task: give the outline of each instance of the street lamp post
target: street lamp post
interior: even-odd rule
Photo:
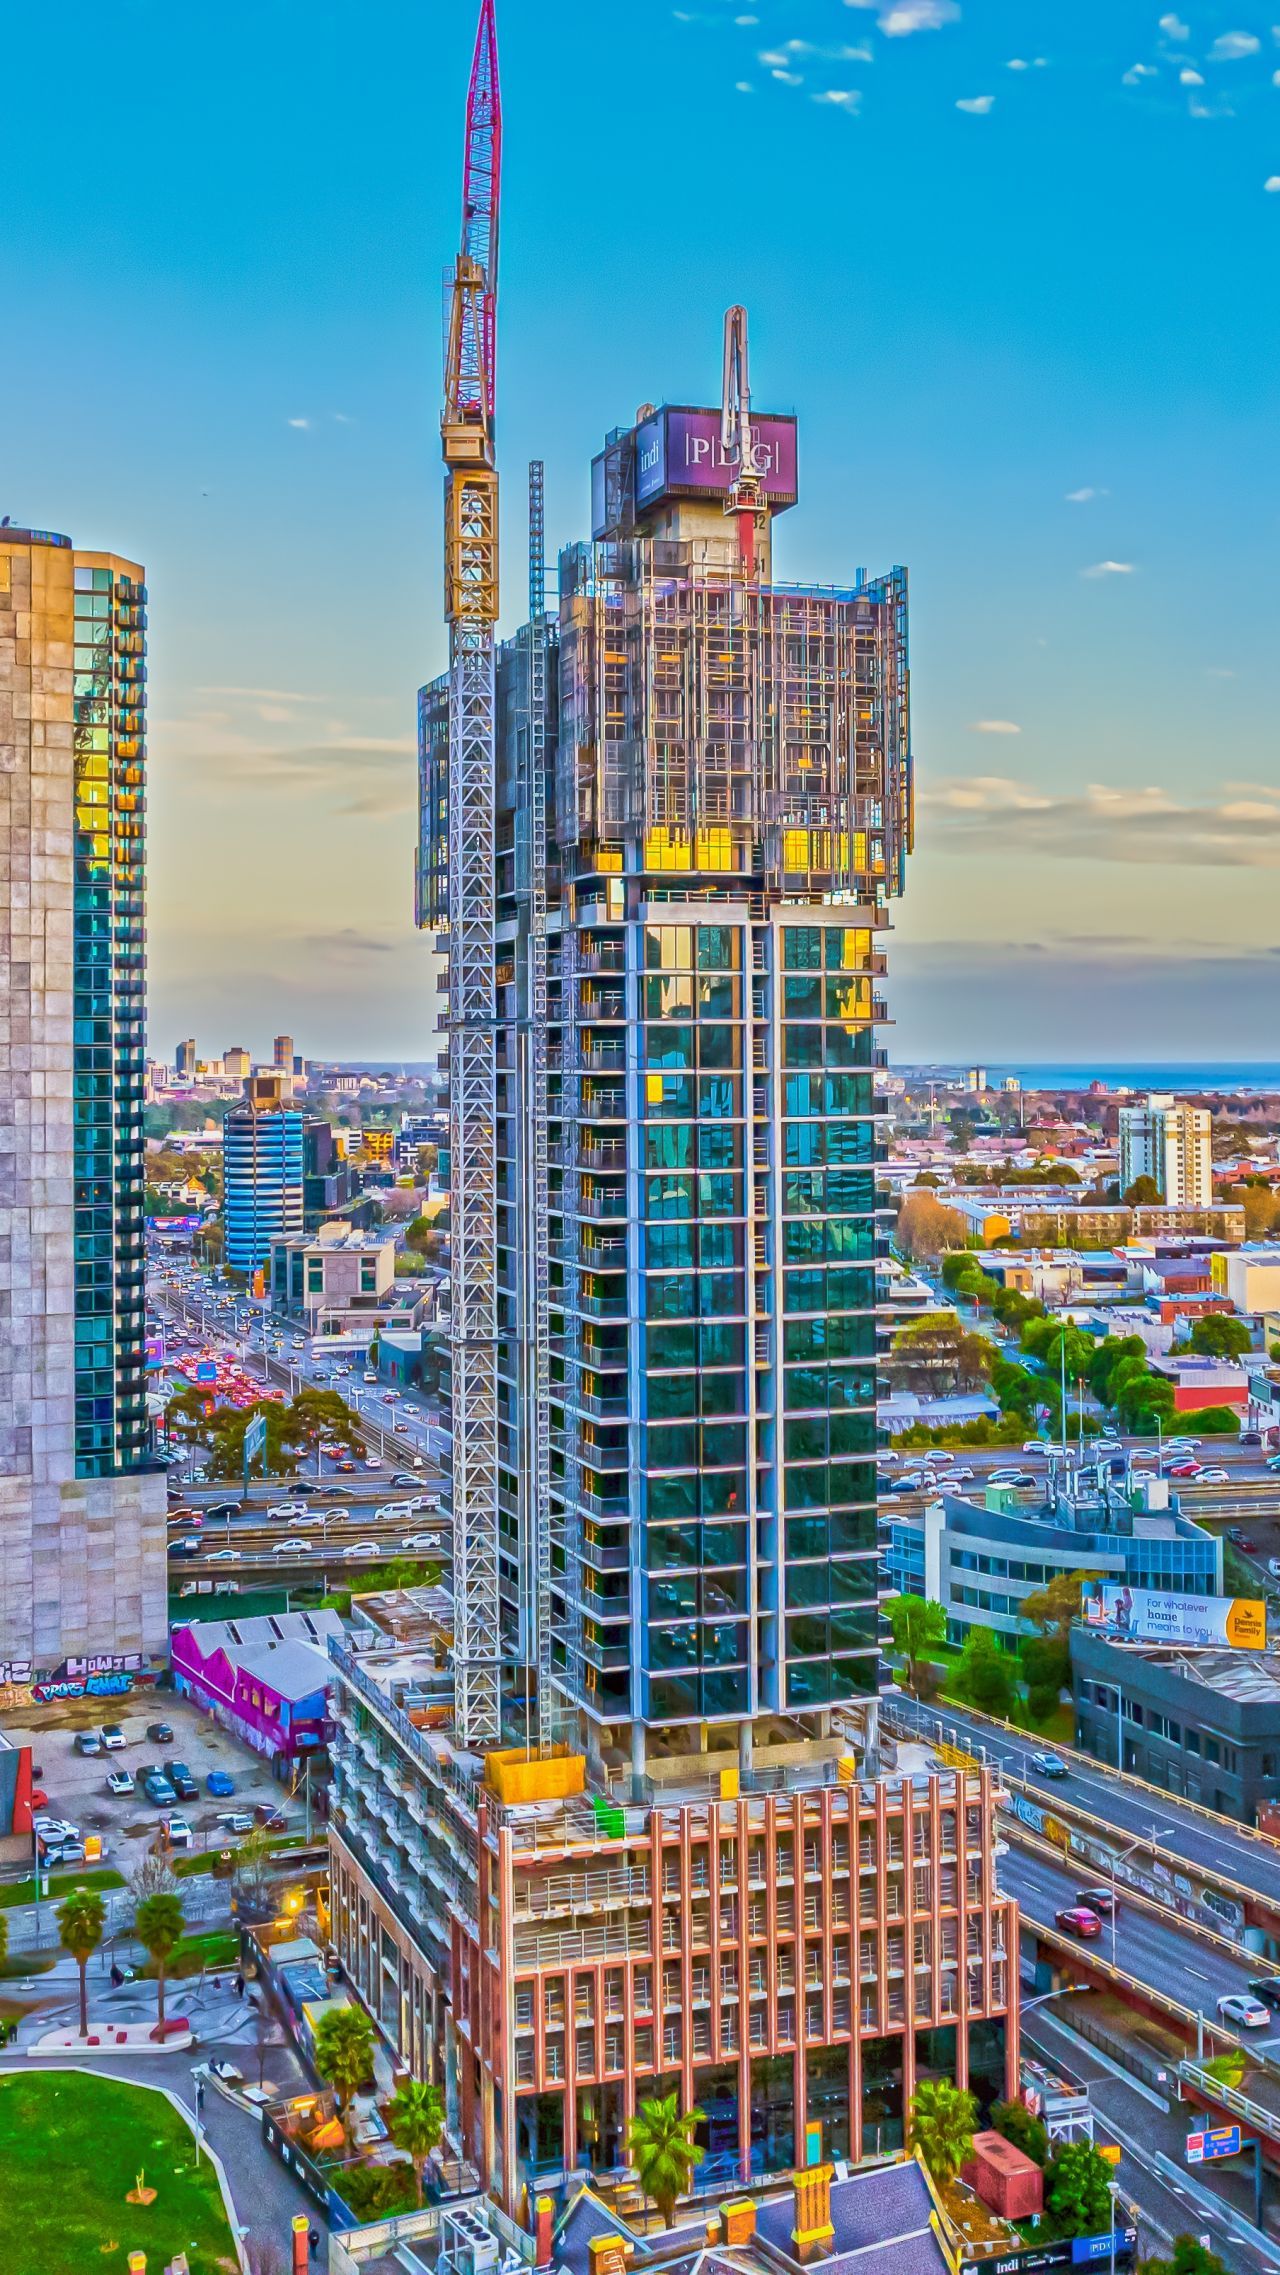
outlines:
[[[1143,1844],[1142,1836],[1138,1836],[1121,1851],[1112,1855],[1110,1862],[1111,1892],[1112,1966],[1117,1966],[1117,1939],[1118,1917],[1117,1882],[1118,1866]]]
[[[1117,2202],[1119,2191],[1119,2181],[1113,2178],[1107,2184],[1110,2201],[1110,2216],[1111,2220],[1110,2237],[1110,2267],[1111,2275],[1115,2275],[1116,2259],[1116,2230]]]

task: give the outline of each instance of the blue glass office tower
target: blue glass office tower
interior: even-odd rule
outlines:
[[[535,1661],[548,1622],[564,1730],[645,1780],[673,1756],[736,1754],[749,1774],[764,1717],[793,1717],[811,1735],[843,1708],[869,1723],[879,1684],[875,1470],[877,1049],[888,903],[901,890],[912,831],[905,571],[829,589],[772,581],[772,517],[794,500],[794,435],[749,558],[724,507],[733,467],[703,444],[715,414],[665,410],[610,438],[594,469],[594,539],[561,555],[558,612],[506,644],[499,662],[499,1249],[503,1584],[513,1656]],[[548,1472],[540,1516],[527,1354],[537,1334],[537,1126],[527,1069],[538,994],[529,972],[532,812],[545,811]],[[438,682],[422,692],[422,914],[443,913],[447,690]],[[551,1552],[540,1606],[538,1532],[545,1521]]]
[[[249,1077],[244,1100],[231,1107],[224,1122],[224,1197],[225,1263],[229,1269],[248,1276],[269,1265],[273,1241],[303,1233],[305,1208],[305,1164],[304,1117],[301,1111],[284,1104],[277,1076]]]

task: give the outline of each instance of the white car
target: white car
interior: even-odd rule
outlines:
[[[161,1818],[161,1827],[166,1835],[171,1846],[189,1849],[194,1845],[194,1831],[188,1820],[180,1815],[171,1815]]]
[[[134,1795],[136,1788],[132,1773],[124,1768],[110,1773],[106,1781],[109,1793],[115,1797],[124,1797]]]
[[[365,1459],[363,1466],[368,1471],[379,1471],[384,1465],[381,1456],[371,1455]]]
[[[105,1751],[124,1750],[128,1741],[119,1725],[113,1724],[100,1727],[98,1734],[101,1743]]]
[[[353,1513],[350,1507],[339,1505],[308,1513],[310,1521],[324,1520],[334,1523],[350,1521]]]
[[[1025,1441],[1022,1448],[1023,1454],[1038,1454],[1044,1451],[1044,1441],[1040,1439]],[[1099,1450],[1103,1450],[1100,1446]]]
[[[231,1548],[221,1548],[206,1552],[204,1561],[222,1562],[242,1561],[241,1551]]]
[[[241,1810],[218,1812],[216,1823],[221,1831],[234,1834],[242,1834],[252,1830],[255,1822],[253,1816],[248,1812]]]
[[[954,1483],[972,1481],[975,1476],[974,1470],[967,1466],[961,1466],[949,1472],[949,1482]]]
[[[1197,1482],[1207,1485],[1226,1485],[1230,1483],[1230,1474],[1225,1468],[1217,1467],[1203,1469]]]
[[[266,1513],[271,1520],[290,1520],[305,1513],[305,1504],[295,1500],[289,1500],[269,1507]]]
[[[365,1370],[363,1374],[363,1380],[365,1384],[375,1385],[379,1379],[376,1370]]]
[[[67,1841],[80,1839],[80,1829],[72,1822],[47,1815],[40,1815],[33,1818],[33,1826],[45,1846]]]
[[[291,1537],[272,1545],[271,1552],[273,1556],[310,1553],[312,1545],[309,1541],[300,1537]]]
[[[1259,1999],[1248,1993],[1231,1993],[1218,1997],[1217,2010],[1220,2019],[1237,2022],[1243,2027],[1250,2029],[1270,2027],[1273,2020],[1271,2009]]]
[[[342,1552],[344,1559],[376,1557],[386,1553],[375,1542],[361,1542],[345,1546]]]
[[[373,1512],[375,1520],[392,1519],[397,1520],[410,1518],[421,1504],[409,1499],[403,1499],[379,1505]]]
[[[438,1536],[431,1534],[414,1534],[404,1539],[400,1544],[402,1551],[411,1553],[438,1552],[443,1545]]]

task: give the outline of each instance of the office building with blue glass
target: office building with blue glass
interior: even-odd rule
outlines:
[[[223,1149],[224,1189],[223,1201],[224,1257],[227,1268],[248,1277],[269,1266],[274,1242],[301,1236],[304,1230],[306,1155],[304,1114],[284,1101],[280,1076],[269,1074],[247,1078],[244,1099],[236,1103],[225,1117]]]

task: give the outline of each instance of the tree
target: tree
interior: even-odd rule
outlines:
[[[900,1374],[911,1388],[938,1393],[949,1390],[972,1391],[984,1384],[990,1376],[995,1351],[986,1338],[962,1326],[953,1313],[930,1313],[910,1323],[895,1335],[886,1363],[890,1370]]]
[[[1143,2275],[1229,2275],[1226,2263],[1219,2255],[1188,2234],[1176,2237],[1171,2258],[1149,2257],[1142,2262]]]
[[[105,1907],[101,1896],[86,1888],[75,1888],[57,1910],[60,1946],[75,1959],[79,1972],[80,2037],[88,2037],[87,1964],[101,1942],[105,1921]]]
[[[290,1426],[290,1435],[310,1449],[323,1439],[336,1439],[352,1451],[364,1452],[358,1418],[344,1398],[338,1393],[313,1387],[301,1389],[287,1410]]]
[[[1223,1406],[1196,1409],[1192,1418],[1197,1430],[1206,1435],[1235,1436],[1240,1432],[1241,1414],[1235,1409]]]
[[[1047,2128],[1043,2120],[1033,2114],[1022,2101],[1015,2099],[996,2103],[991,2110],[991,2127],[1041,2167],[1045,2165],[1048,2149]]]
[[[260,1905],[266,1891],[274,1858],[272,1837],[265,1827],[258,1826],[248,1833],[234,1851],[234,1876],[237,1892],[252,1910]]]
[[[344,2135],[350,2148],[352,2103],[355,2094],[371,2075],[374,2061],[375,2039],[373,2024],[361,2008],[349,2003],[329,2010],[321,2017],[315,2036],[314,2065],[321,2078],[332,2084],[338,2099]]]
[[[957,2176],[973,2154],[973,2140],[979,2117],[975,2096],[946,2079],[929,2079],[918,2085],[910,2103],[909,2144],[919,2151],[936,2185],[944,2190]]]
[[[1159,1205],[1164,1198],[1157,1182],[1151,1176],[1144,1174],[1138,1177],[1124,1190],[1123,1199],[1125,1205],[1132,1207]]]
[[[1111,1381],[1117,1369],[1126,1363],[1137,1360],[1146,1365],[1146,1345],[1139,1336],[1113,1337],[1105,1339],[1097,1345],[1089,1364],[1087,1378],[1093,1394],[1105,1405],[1111,1405]]]
[[[7,1915],[0,1910],[0,1970],[4,1969],[7,1964],[9,1935]]]
[[[392,2139],[409,2155],[413,2166],[418,2204],[423,2204],[424,2171],[427,2160],[443,2137],[445,2116],[443,2096],[438,2086],[410,2079],[400,2086],[386,2107],[385,2116]]]
[[[696,2107],[681,2115],[677,2093],[642,2101],[629,2129],[628,2152],[642,2190],[654,2201],[668,2230],[673,2227],[677,2202],[690,2189],[693,2173],[705,2154],[693,2136],[703,2113]]]
[[[138,1905],[151,1896],[159,1893],[172,1894],[178,1891],[178,1882],[169,1857],[161,1847],[153,1846],[147,1850],[128,1878],[128,1887]]]
[[[1057,1574],[1043,1586],[1031,1591],[1023,1598],[1020,1608],[1022,1615],[1044,1636],[1066,1644],[1072,1624],[1081,1617],[1081,1582],[1097,1576],[1076,1571],[1065,1571]]]
[[[946,1613],[940,1602],[910,1594],[902,1594],[887,1601],[883,1608],[888,1619],[895,1649],[904,1657],[908,1689],[914,1697],[919,1695],[919,1664],[929,1648],[946,1642]]]
[[[1053,2150],[1045,2169],[1044,2207],[1054,2235],[1065,2238],[1108,2232],[1111,2216],[1109,2185],[1112,2170],[1091,2142],[1083,2141],[1062,2143]]]
[[[1280,1198],[1268,1186],[1249,1183],[1241,1188],[1238,1196],[1244,1211],[1246,1239],[1251,1242],[1267,1238],[1280,1224]]]
[[[1236,1360],[1252,1348],[1252,1332],[1245,1320],[1230,1315],[1210,1313],[1197,1320],[1191,1330],[1190,1347],[1195,1353],[1223,1360]]]
[[[950,1292],[962,1292],[967,1285],[981,1276],[981,1267],[976,1256],[971,1252],[962,1249],[942,1256],[940,1275],[943,1286]]]
[[[148,1896],[138,1905],[134,1926],[135,1935],[145,1948],[157,1971],[157,2025],[153,2035],[163,2039],[165,2027],[165,1994],[167,1965],[183,1933],[184,1917],[181,1899],[176,1893],[159,1892]]]
[[[931,1192],[914,1190],[904,1197],[898,1216],[895,1235],[897,1244],[902,1253],[915,1261],[935,1261],[948,1251],[964,1247],[968,1233],[967,1221],[960,1213],[941,1204]]]
[[[1001,1649],[990,1628],[969,1627],[958,1665],[953,1673],[950,1689],[955,1696],[998,1718],[1008,1719],[1017,1696],[1015,1664],[1010,1655]]]

